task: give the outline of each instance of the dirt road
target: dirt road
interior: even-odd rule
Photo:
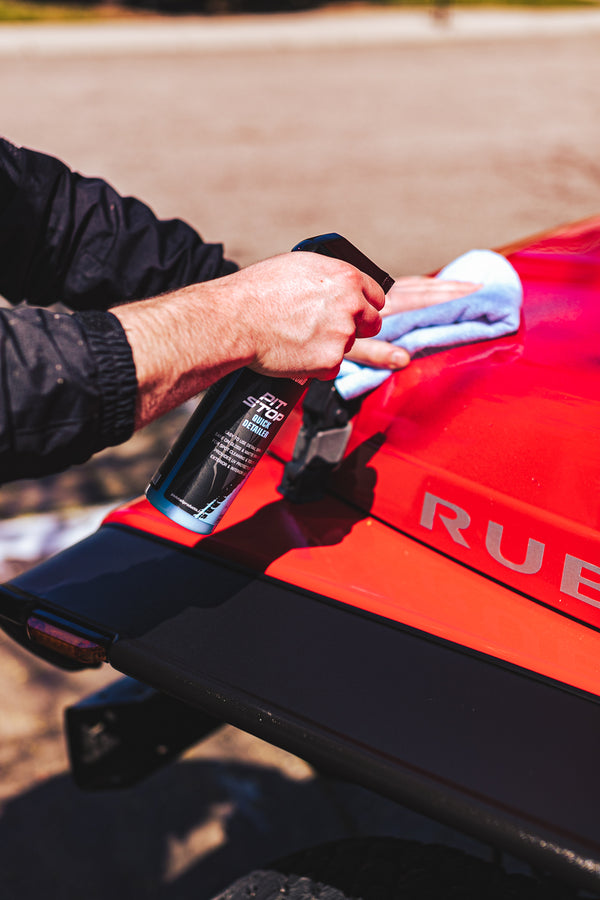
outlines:
[[[364,46],[292,50],[273,40],[275,49],[185,50],[166,32],[163,52],[143,48],[130,52],[109,35],[113,52],[84,51],[74,32],[73,52],[0,55],[2,83],[2,133],[15,141],[54,152],[85,173],[106,175],[121,190],[143,196],[162,216],[185,216],[210,240],[224,240],[229,255],[243,263],[287,249],[303,236],[332,229],[344,232],[393,273],[422,272],[473,246],[497,246],[532,232],[598,211],[600,190],[600,34],[576,34],[559,24],[549,36],[535,38],[524,26],[521,38],[493,38],[496,22],[475,41],[466,29],[451,41],[453,18],[429,41],[411,33],[391,44],[371,38]],[[325,29],[325,15],[314,14],[316,36]]]
[[[477,35],[453,33],[453,17],[432,40],[401,34],[398,40],[295,48],[267,42],[253,48],[174,49],[166,37],[162,49],[130,52],[127,47],[51,52],[28,50],[0,55],[2,133],[11,140],[56,154],[86,174],[102,174],[122,190],[145,198],[161,216],[183,216],[211,240],[225,240],[228,254],[243,264],[291,247],[298,239],[323,231],[341,230],[391,273],[427,272],[472,246],[500,246],[522,236],[600,211],[600,40],[596,33],[555,29],[541,36],[533,30],[503,36],[492,29]],[[229,729],[144,786],[119,795],[81,796],[69,782],[60,721],[61,707],[112,677],[109,672],[72,677],[45,668],[7,643],[0,645],[0,672],[4,689],[0,722],[0,891],[4,900],[28,900],[41,894],[54,898],[203,898],[248,866],[299,845],[330,836],[364,831],[413,832],[423,824],[364,794],[315,779],[304,763]],[[144,462],[111,493],[139,493],[154,463],[146,441]],[[38,488],[23,483],[10,494],[13,507],[43,504]],[[94,466],[51,486],[58,506],[75,478],[94,485]]]

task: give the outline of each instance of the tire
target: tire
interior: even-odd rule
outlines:
[[[351,839],[325,844],[280,860],[264,869],[259,869],[241,878],[219,895],[215,900],[565,900],[577,895],[553,879],[506,873],[500,865],[475,858],[453,848],[382,837]]]

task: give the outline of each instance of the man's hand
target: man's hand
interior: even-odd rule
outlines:
[[[382,313],[384,317],[398,313],[439,304],[468,295],[479,289],[481,285],[468,282],[448,281],[431,277],[416,277],[399,278],[387,294],[385,305]],[[366,339],[357,341],[351,351],[347,353],[347,358],[355,362],[375,368],[400,369],[406,367],[410,361],[410,356],[406,350],[381,340]]]
[[[344,354],[350,350],[356,338],[369,338],[377,334],[381,326],[379,311],[384,307],[385,296],[381,288],[371,278],[345,262],[313,253],[296,251],[258,263],[230,277],[227,284],[235,289],[240,281],[241,293],[237,306],[243,329],[251,342],[253,357],[248,364],[256,371],[280,375],[314,377],[325,379],[335,378]]]
[[[226,277],[190,286],[160,297],[117,307],[110,311],[121,321],[132,349],[138,382],[136,427],[141,427],[196,394],[221,377],[243,365],[276,377],[335,378],[344,355],[353,345],[356,337],[369,338],[378,333],[381,323],[379,311],[384,307],[385,295],[375,281],[347,263],[317,254],[296,251],[263,261]]]

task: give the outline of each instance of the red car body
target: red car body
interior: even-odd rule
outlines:
[[[600,625],[600,222],[599,218],[572,225],[505,251],[525,286],[522,323],[515,336],[455,348],[419,359],[365,398],[354,422],[346,457],[330,482],[332,493],[357,509],[354,522],[332,502],[296,506],[285,502],[276,491],[282,477],[280,462],[290,459],[300,418],[298,414],[277,439],[270,457],[260,464],[215,533],[203,542],[212,550],[289,582],[521,665],[584,690],[600,694],[600,657],[596,630]],[[170,523],[143,500],[110,516],[108,521],[128,523],[191,547],[200,544],[198,537]]]
[[[521,327],[514,336],[450,349],[417,359],[364,398],[352,420],[351,440],[321,499],[292,504],[278,490],[294,448],[301,412],[290,419],[213,534],[204,538],[180,528],[141,499],[112,513],[94,536],[0,588],[0,617],[17,638],[56,655],[90,650],[89,663],[104,656],[117,670],[303,756],[308,760],[521,855],[584,887],[600,888],[600,791],[596,748],[600,734],[600,348],[600,216],[524,242],[504,251],[522,278],[524,299]]]

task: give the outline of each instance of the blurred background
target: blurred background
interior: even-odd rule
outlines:
[[[395,275],[431,272],[473,246],[499,248],[527,235],[600,212],[600,6],[596,3],[479,7],[475,2],[430,4],[281,2],[267,0],[132,0],[127,6],[0,2],[1,133],[12,142],[54,154],[82,173],[107,178],[120,192],[144,198],[160,217],[182,217],[242,265],[288,249],[305,236],[336,230]],[[0,870],[2,898],[106,896],[206,898],[242,871],[280,853],[332,836],[371,832],[439,837],[435,827],[365,793],[317,777],[305,763],[228,727],[142,786],[119,794],[83,795],[70,782],[61,726],[62,707],[115,678],[109,670],[69,676],[34,660],[5,639],[0,639],[0,677],[4,688],[0,724]],[[0,492],[0,578],[5,579],[93,530],[106,509],[143,492],[151,473],[190,413],[189,405],[135,436],[131,441],[61,475],[5,486]]]

